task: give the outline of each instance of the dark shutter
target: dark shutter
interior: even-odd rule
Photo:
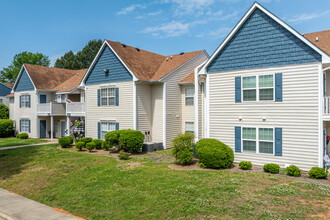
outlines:
[[[240,126],[236,126],[235,129],[235,152],[242,152],[241,149],[241,128]]]
[[[235,101],[236,103],[240,103],[241,101],[241,77],[235,77]]]
[[[21,109],[21,100],[22,100],[21,96],[19,96],[19,106]]]
[[[28,108],[32,107],[31,106],[31,97],[32,96],[28,95]]]
[[[116,106],[119,106],[119,88],[115,88],[116,102]]]
[[[116,130],[119,130],[119,123],[116,123]]]
[[[21,133],[21,118],[19,121],[19,130]]]
[[[28,133],[31,133],[30,124],[31,126],[30,120],[28,120]]]
[[[282,128],[275,128],[275,156],[282,156]]]
[[[102,123],[98,122],[98,139],[101,139],[101,124]]]
[[[275,76],[275,101],[278,102],[282,102],[282,73],[276,73]]]
[[[101,100],[100,95],[101,91],[99,88],[97,91],[97,102],[98,104],[96,105],[100,106],[101,104]]]

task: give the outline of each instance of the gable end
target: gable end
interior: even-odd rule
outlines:
[[[34,86],[24,66],[21,74],[14,88],[15,93],[16,92],[25,91],[29,91],[34,90]]]
[[[2,83],[0,83],[0,96],[6,96],[11,93],[11,88],[10,88],[4,84]]]
[[[322,55],[313,49],[281,25],[258,8],[256,9],[240,28],[233,36],[227,44],[207,67],[207,72],[217,72],[246,69],[278,66],[298,64],[318,62],[322,62]]]

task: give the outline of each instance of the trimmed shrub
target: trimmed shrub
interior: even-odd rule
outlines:
[[[287,175],[297,177],[301,176],[301,171],[297,166],[293,165],[290,166],[286,168],[287,174]]]
[[[249,161],[242,161],[239,163],[239,167],[244,170],[251,170],[252,168],[252,163]]]
[[[68,136],[69,140],[70,140],[70,144],[73,144],[74,140],[75,139],[71,136]]]
[[[119,146],[119,139],[121,131],[122,130],[115,130],[110,132],[105,135],[106,149]]]
[[[308,173],[310,178],[317,179],[324,179],[328,177],[328,175],[323,168],[315,167],[311,168]]]
[[[119,138],[120,148],[124,150],[126,152],[134,152],[138,151],[142,148],[144,140],[144,135],[141,131],[133,130],[127,129],[129,130],[121,130],[119,134]]]
[[[61,137],[60,139],[59,137],[58,143],[64,148],[68,146],[69,144],[70,146],[71,140],[69,137]]]
[[[82,148],[84,147],[84,142],[76,142],[75,146],[79,151],[83,149]]]
[[[22,134],[18,134],[17,133],[16,138],[23,139],[28,139],[28,134],[26,133],[20,133]]]
[[[180,134],[175,138],[172,140],[173,146],[172,153],[174,156],[177,162],[183,165],[190,164],[192,159],[193,159],[193,149],[194,139],[194,135],[190,133],[186,133],[184,134]]]
[[[5,104],[1,103],[0,104],[0,119],[9,119],[9,109]]]
[[[102,145],[102,149],[108,150],[109,148],[109,146],[106,141],[103,141],[101,147]]]
[[[79,142],[83,142],[84,143],[84,147],[86,147],[86,144],[91,142],[94,140],[92,138],[88,137],[83,137],[85,138],[76,139],[76,143]]]
[[[96,146],[94,142],[88,142],[87,144],[86,142],[86,147],[90,152],[95,149]]]
[[[101,149],[102,148],[103,140],[99,139],[95,139],[91,142],[94,142],[96,147],[96,149]]]
[[[0,119],[0,137],[3,138],[9,137],[13,135],[13,121],[8,119]]]
[[[120,151],[118,156],[120,160],[126,160],[130,159],[131,153],[126,152],[122,150]]]
[[[210,168],[227,168],[231,167],[234,160],[234,155],[233,151],[230,147],[216,139],[202,139],[197,143],[196,148],[197,155],[200,161],[205,167]]]
[[[276,174],[279,173],[280,167],[279,165],[272,163],[268,163],[270,164],[266,164],[263,166],[263,170],[266,172],[272,173]]]

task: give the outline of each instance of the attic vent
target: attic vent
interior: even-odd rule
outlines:
[[[124,47],[126,47],[126,45],[124,44],[121,45]]]
[[[180,55],[183,55],[184,53],[185,52],[181,52]]]
[[[317,36],[315,41],[318,42],[319,40],[319,38]]]
[[[135,49],[138,51],[140,51],[140,49],[138,48]]]

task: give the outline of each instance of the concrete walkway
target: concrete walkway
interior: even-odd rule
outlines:
[[[35,144],[23,145],[14,146],[6,147],[1,147],[0,150],[5,150],[18,148],[27,147],[34,146],[43,145],[50,144],[54,144],[58,143],[56,139],[56,141],[52,141]]]
[[[78,218],[57,211],[50,207],[35,201],[31,200],[19,195],[10,192],[4,189],[0,188],[0,220],[4,219],[7,220],[77,220]]]

